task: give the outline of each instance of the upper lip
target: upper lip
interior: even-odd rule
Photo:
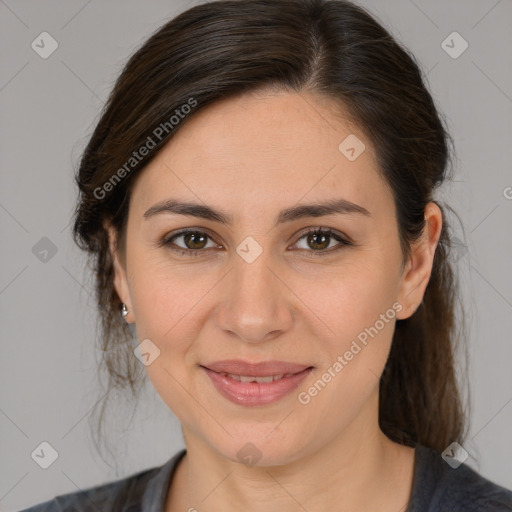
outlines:
[[[236,375],[247,376],[262,377],[278,375],[295,374],[312,367],[295,363],[280,361],[265,361],[254,363],[246,362],[242,360],[222,360],[200,365],[218,373],[227,373]]]

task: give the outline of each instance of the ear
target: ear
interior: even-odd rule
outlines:
[[[443,220],[441,211],[438,205],[432,201],[426,205],[425,212],[425,226],[421,236],[411,247],[411,254],[404,268],[399,288],[398,302],[404,307],[397,315],[397,319],[405,319],[409,317],[414,313],[421,303],[431,275],[435,252],[441,233]]]
[[[122,303],[125,303],[128,309],[128,314],[125,320],[128,324],[134,322],[133,312],[129,290],[126,269],[121,257],[117,246],[118,238],[117,232],[113,226],[109,223],[105,222],[104,227],[107,232],[109,241],[109,249],[112,259],[114,267],[114,287]]]

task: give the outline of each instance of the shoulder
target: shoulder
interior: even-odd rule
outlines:
[[[146,510],[144,504],[154,503],[156,499],[164,497],[168,487],[167,485],[173,470],[184,451],[182,450],[176,454],[163,465],[144,470],[130,475],[122,479],[82,490],[57,496],[52,499],[35,505],[19,512],[96,512],[106,510],[114,512],[130,512]]]
[[[51,500],[35,505],[20,512],[57,512],[70,511],[85,512],[103,510],[123,510],[119,506],[135,494],[160,468],[153,468],[129,476],[123,479],[86,489],[57,496]]]
[[[440,512],[448,510],[456,512],[501,512],[512,511],[512,491],[496,484],[480,475],[466,464],[453,468],[443,459],[440,453],[424,446],[418,445],[416,449],[416,455],[415,472],[410,506],[407,512]]]

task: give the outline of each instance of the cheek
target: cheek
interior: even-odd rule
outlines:
[[[153,257],[142,254],[138,259],[139,264],[134,269],[132,280],[132,298],[136,319],[137,330],[141,336],[152,338],[166,344],[178,341],[175,333],[180,331],[197,313],[200,301],[215,284],[214,276],[210,275],[198,266],[190,264],[172,264],[160,255]]]
[[[193,401],[188,393],[191,368],[186,363],[188,354],[198,336],[197,306],[204,293],[176,277],[179,273],[164,275],[146,273],[137,284],[137,291],[134,297],[136,316],[136,329],[139,342],[148,339],[158,348],[159,354],[145,369],[148,377],[156,391],[170,410],[179,414],[180,421],[191,421],[193,417]]]
[[[319,354],[322,354],[322,366],[317,370],[316,380],[301,389],[305,394],[301,403],[318,410],[332,409],[343,410],[343,414],[329,420],[335,423],[354,416],[377,386],[388,356],[391,345],[397,313],[402,308],[396,301],[396,281],[389,269],[393,267],[383,262],[381,265],[374,264],[366,267],[352,268],[350,272],[344,272],[329,281],[328,287],[315,287],[308,295],[308,303],[314,306],[314,311],[327,329],[322,329],[323,335],[319,337]]]
[[[198,371],[194,366],[198,359],[194,344],[200,336],[201,327],[204,323],[205,307],[209,294],[219,281],[219,276],[206,272],[200,265],[186,264],[181,265],[171,264],[163,258],[153,259],[147,255],[139,254],[132,265],[131,288],[131,297],[135,314],[135,325],[139,342],[148,339],[155,345],[160,352],[157,358],[145,368],[151,382],[168,407],[175,411],[187,411],[190,407],[190,397],[184,389],[191,387],[186,384],[190,377],[190,372]]]
[[[326,337],[337,340],[330,345],[342,344],[336,348],[343,348],[343,344],[356,337],[359,333],[372,326],[379,320],[380,316],[391,308],[396,299],[398,288],[397,276],[393,269],[395,265],[393,261],[365,261],[363,256],[358,262],[340,267],[322,275],[318,274],[317,279],[308,279],[295,282],[294,291],[321,322],[325,328]],[[379,321],[378,328],[387,334],[388,321],[384,327]],[[388,313],[388,317],[394,318],[394,310]],[[310,285],[313,280],[315,285]]]

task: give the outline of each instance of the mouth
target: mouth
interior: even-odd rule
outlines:
[[[241,382],[248,383],[252,382],[263,383],[268,383],[279,380],[285,377],[290,377],[296,374],[290,373],[285,375],[281,374],[282,375],[260,376],[247,376],[232,374],[231,373],[217,372],[221,375],[226,376],[234,380]]]
[[[291,393],[312,371],[314,367],[280,362],[265,362],[253,364],[240,361],[225,361],[199,366],[206,374],[216,390],[225,398],[238,405],[251,406],[258,406],[270,404],[278,401]]]

